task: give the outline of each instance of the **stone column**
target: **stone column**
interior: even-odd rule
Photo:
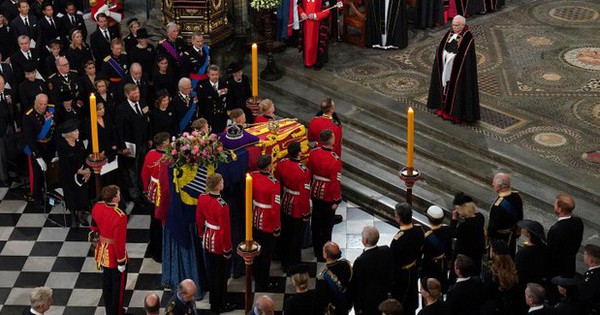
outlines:
[[[245,36],[249,34],[249,29],[248,6],[248,0],[233,0],[233,16],[234,34],[237,36]]]

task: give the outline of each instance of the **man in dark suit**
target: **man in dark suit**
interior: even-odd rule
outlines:
[[[26,315],[43,314],[49,310],[51,306],[53,301],[52,297],[53,293],[52,289],[48,287],[36,287],[31,291],[30,296],[31,305],[30,308],[26,309],[22,312],[22,315]]]
[[[583,259],[588,268],[584,275],[584,282],[580,284],[579,289],[581,299],[584,305],[584,315],[593,315],[600,314],[600,246],[591,244],[587,244],[584,249]]]
[[[393,276],[393,258],[391,250],[388,246],[376,246],[379,239],[379,232],[374,226],[365,226],[362,231],[362,242],[364,246],[364,251],[355,261],[353,267],[353,275],[351,284],[354,308],[357,315],[379,315],[378,306],[382,302],[387,298],[387,294],[391,292]]]
[[[456,283],[448,289],[446,301],[446,305],[449,315],[480,315],[480,307],[483,300],[484,286],[480,279],[471,275],[473,268],[473,263],[472,259],[464,255],[460,254],[455,258],[454,268],[457,278]]]
[[[0,75],[4,76],[5,82],[7,85],[8,83],[8,87],[14,90],[16,90],[17,86],[15,82],[15,78],[14,75],[13,70],[10,64],[2,62],[0,64]]]
[[[196,307],[195,303],[196,297],[196,286],[194,282],[190,279],[186,279],[177,285],[177,293],[172,295],[165,308],[165,315],[195,314],[196,314]]]
[[[13,68],[13,72],[15,76],[15,84],[21,83],[25,78],[25,71],[24,73],[25,64],[32,63],[35,69],[39,69],[41,64],[40,61],[41,59],[36,49],[32,49],[30,46],[30,38],[26,35],[20,35],[17,40],[20,49],[13,54],[10,58],[11,64]]]
[[[77,8],[72,2],[68,2],[65,9],[66,13],[61,17],[61,21],[63,28],[67,34],[71,34],[73,29],[77,29],[82,32],[83,40],[86,41],[87,37],[87,29],[82,14],[78,13]]]
[[[545,289],[541,285],[534,283],[528,283],[525,292],[525,300],[527,305],[529,306],[528,315],[548,315],[553,314],[553,310],[545,306],[544,302],[546,295]]]
[[[220,79],[219,67],[216,65],[210,65],[208,69],[208,79],[200,82],[197,88],[197,92],[200,106],[199,111],[200,116],[201,116],[207,120],[213,132],[222,132],[225,128],[227,124],[226,99],[228,90],[226,82]]]
[[[548,280],[555,276],[575,273],[576,269],[576,255],[580,248],[583,236],[583,221],[578,217],[572,216],[572,212],[575,207],[575,203],[572,197],[566,194],[560,193],[555,198],[554,212],[558,217],[558,221],[549,230],[547,236],[547,254]]]
[[[247,315],[274,315],[274,302],[270,297],[266,295],[263,295],[258,297],[253,308],[249,311]],[[303,313],[306,314],[310,314],[308,313]]]
[[[0,9],[3,13],[7,21],[12,21],[13,19],[19,15],[18,6],[18,1],[8,0],[4,0],[0,6]]]
[[[68,42],[66,38],[66,32],[63,27],[62,23],[60,23],[58,18],[54,14],[54,9],[52,3],[45,2],[42,6],[43,12],[43,16],[38,22],[37,26],[41,37],[40,45],[41,51],[45,51],[47,55],[50,44],[52,41],[57,40],[63,45],[67,44]]]
[[[93,32],[90,36],[90,44],[92,51],[93,56],[96,61],[96,65],[97,69],[101,68],[101,64],[102,64],[105,57],[111,55],[111,40],[118,38],[118,33],[115,32],[114,29],[108,27],[108,17],[103,13],[97,14],[97,30]]]
[[[5,84],[4,77],[0,75],[0,187],[8,187],[11,181],[10,171],[16,160],[17,152],[15,133],[15,126],[16,118],[18,115],[16,108],[16,102],[14,102],[10,90],[5,88]]]
[[[37,19],[34,15],[29,13],[29,5],[27,0],[19,0],[18,7],[19,14],[10,22],[10,25],[13,29],[15,36],[18,37],[21,35],[27,35],[36,42],[36,46],[39,39],[39,34],[37,31]]]
[[[127,84],[124,88],[126,99],[117,107],[117,114],[115,118],[117,137],[117,149],[124,155],[122,167],[126,173],[126,180],[128,181],[129,193],[129,197],[133,200],[140,201],[141,193],[141,186],[139,172],[142,165],[148,139],[147,132],[149,122],[148,118],[140,104],[140,91],[136,84]],[[145,112],[149,112],[146,108]]]
[[[140,103],[143,109],[149,102],[149,96],[151,95],[149,81],[147,75],[143,73],[141,65],[138,63],[133,63],[129,70],[129,75],[122,79],[120,88],[118,92],[120,96],[119,101],[125,100],[125,96],[123,92],[123,89],[125,85],[130,83],[135,84],[139,87],[140,93]]]
[[[179,80],[178,87],[178,92],[171,100],[169,106],[175,110],[175,112],[181,132],[187,131],[188,132],[192,131],[192,122],[198,118],[198,108],[193,105],[193,104],[198,102],[194,100],[195,97],[191,95],[192,89],[192,84],[189,78],[184,77]]]

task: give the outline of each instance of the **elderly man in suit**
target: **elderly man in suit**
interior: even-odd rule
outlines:
[[[50,308],[52,304],[53,300],[52,295],[53,297],[53,290],[48,287],[36,287],[31,291],[30,296],[30,301],[31,303],[30,308],[23,311],[22,314],[23,315],[45,314]]]
[[[20,35],[17,39],[18,44],[20,49],[15,52],[10,58],[11,64],[13,68],[13,72],[15,77],[15,84],[18,84],[25,80],[25,71],[24,73],[25,64],[32,63],[36,71],[36,77],[41,78],[37,69],[40,69],[40,58],[39,54],[36,49],[32,49],[31,44],[31,40],[29,36],[25,35]]]

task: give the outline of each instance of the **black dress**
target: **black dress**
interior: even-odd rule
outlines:
[[[154,91],[158,91],[162,89],[167,89],[167,90],[171,96],[177,94],[177,87],[179,79],[174,71],[168,69],[166,74],[162,74],[157,70],[152,73],[152,79]]]
[[[137,62],[142,66],[143,73],[150,74],[153,70],[156,59],[156,50],[152,45],[148,44],[148,46],[144,48],[140,48],[136,45],[133,46],[128,53],[129,53],[129,60],[130,64]]]
[[[451,220],[451,230],[453,235],[456,239],[454,258],[459,254],[465,255],[471,258],[474,264],[473,273],[474,276],[479,276],[481,269],[482,256],[485,251],[485,242],[484,227],[485,219],[481,213],[476,213],[474,217],[465,219],[460,225],[457,220]]]
[[[83,211],[88,210],[89,206],[88,191],[87,183],[83,183],[83,176],[77,174],[77,170],[88,168],[85,161],[87,154],[85,149],[80,141],[77,141],[74,146],[69,145],[66,140],[61,138],[58,142],[57,148],[59,160],[60,183],[63,189],[64,198],[67,208],[71,211]]]
[[[105,98],[99,94],[96,94],[97,102],[98,103],[102,102],[104,104],[106,113],[105,120],[112,120],[110,121],[113,122],[115,121],[111,119],[115,117],[117,110],[117,102],[113,94],[109,92],[107,92],[106,97],[107,98]],[[111,117],[108,119],[106,117],[106,116]]]
[[[15,39],[15,35],[12,28],[7,25],[0,25],[0,43],[2,43],[0,46],[0,52],[2,55],[2,61],[14,54],[18,48],[17,46],[17,42]]]
[[[70,47],[65,51],[65,56],[68,60],[70,64],[70,69],[75,70],[81,75],[85,75],[84,68],[84,64],[88,61],[93,59],[90,47],[85,44],[81,49],[77,48],[77,49]]]
[[[297,293],[289,297],[285,304],[284,309],[284,313],[287,315],[311,315],[315,314],[316,292],[315,290],[309,290],[302,293]]]
[[[440,300],[438,300],[432,304],[425,307],[421,309],[417,315],[446,315],[447,313],[446,307],[444,302]]]
[[[160,132],[168,132],[172,136],[176,136],[179,132],[179,123],[176,116],[175,112],[171,106],[169,105],[166,110],[163,111],[158,108],[154,109],[151,114],[151,136],[153,136]]]
[[[523,290],[519,290],[520,286],[516,284],[512,287],[506,290],[501,290],[498,281],[491,272],[487,272],[483,278],[483,282],[485,290],[485,295],[486,299],[482,307],[481,315],[515,315],[521,313],[520,306],[525,303],[522,292],[525,292]]]

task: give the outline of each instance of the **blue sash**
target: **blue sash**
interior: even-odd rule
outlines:
[[[183,132],[186,128],[191,120],[197,106],[197,102],[193,102],[189,109],[181,120],[179,124],[180,133],[181,132]],[[191,98],[195,97],[195,92],[192,92],[190,96]]]
[[[347,301],[345,293],[346,292],[346,288],[341,287],[338,281],[332,277],[329,270],[325,270],[327,271],[323,272],[323,277],[326,282],[332,290],[334,294],[336,300],[339,304],[344,305],[345,308],[347,308]]]
[[[108,56],[103,60],[106,62],[113,68],[122,79],[126,74],[124,68],[123,70],[119,63],[110,56]]]
[[[504,209],[507,214],[511,216],[512,219],[516,221],[518,219],[517,215],[518,215],[513,205],[505,198],[503,198],[502,203],[501,201],[500,206]]]
[[[42,128],[38,135],[36,136],[36,140],[41,140],[45,138],[50,130],[54,122],[52,117],[51,119],[46,119]],[[31,148],[27,145],[25,145],[24,150],[25,153],[29,156],[33,155],[32,154]],[[47,111],[51,113],[53,118],[55,111],[54,107],[47,107]]]
[[[197,73],[200,76],[205,75],[205,73],[210,61],[210,56],[209,54],[210,48],[208,45],[204,45],[202,49],[206,58],[205,57],[205,62],[199,69]],[[193,89],[195,90],[200,80],[194,79],[190,77],[192,84]]]
[[[444,246],[439,238],[433,232],[426,238],[429,239],[431,241],[432,245],[442,253],[445,254],[445,250]]]

